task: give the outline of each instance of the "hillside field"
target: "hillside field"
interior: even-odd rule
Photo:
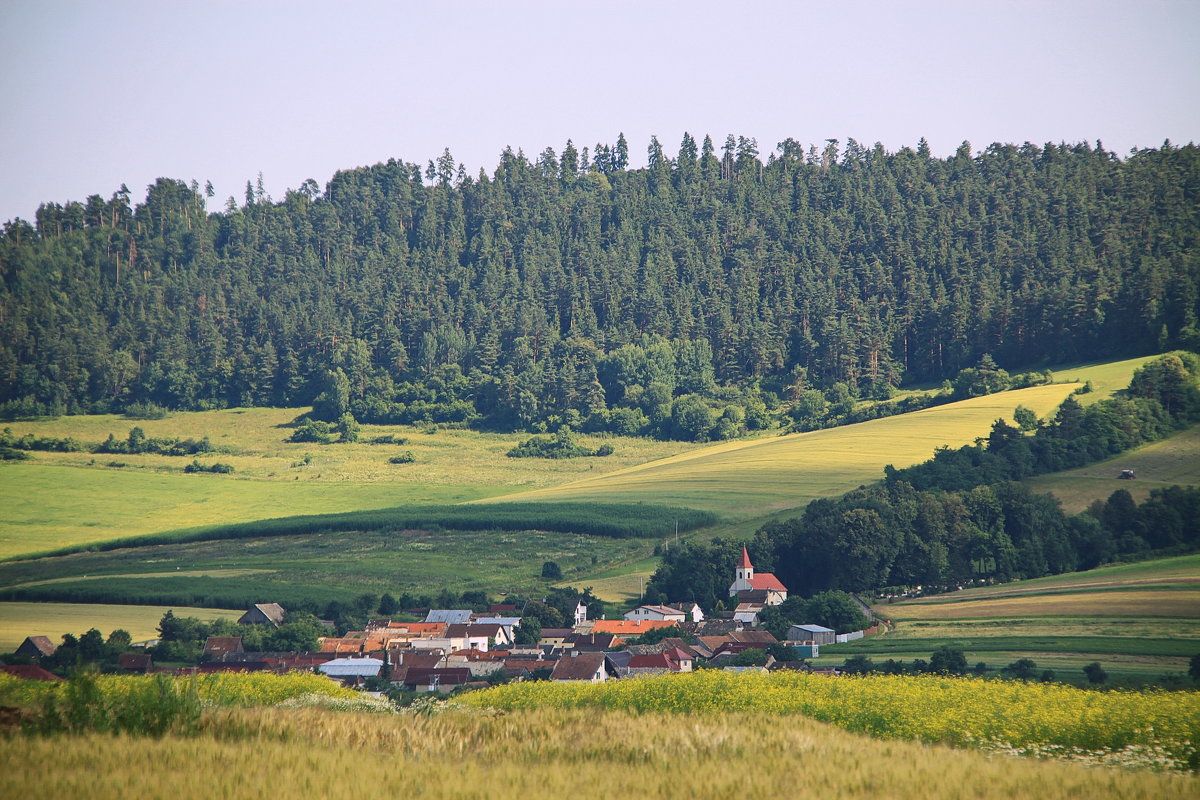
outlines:
[[[123,629],[129,632],[135,642],[157,637],[157,624],[166,612],[172,608],[163,606],[135,606],[100,604],[2,602],[0,606],[0,652],[10,653],[29,635],[45,635],[57,644],[66,633],[77,635],[96,627],[106,638],[113,630]],[[244,612],[224,609],[192,608],[173,607],[176,612],[208,621],[220,618],[236,619]]]
[[[521,500],[545,499],[559,501],[648,502],[709,510],[735,521],[762,517],[771,512],[802,507],[815,498],[837,495],[882,478],[885,465],[908,466],[928,459],[938,446],[961,446],[987,434],[996,418],[1011,419],[1014,409],[1022,404],[1041,416],[1049,414],[1076,388],[1076,384],[1052,384],[990,395],[853,425],[749,441],[733,441],[553,487],[521,493]]]
[[[1040,669],[1053,668],[1058,679],[1082,683],[1082,665],[1098,660],[1116,681],[1152,682],[1170,674],[1185,675],[1190,657],[1200,652],[1200,554],[1128,564],[1113,565],[1089,571],[976,588],[900,602],[875,604],[874,611],[894,627],[884,633],[851,643],[822,647],[819,663],[835,666],[851,655],[867,655],[875,661],[927,659],[933,650],[945,644],[962,645],[971,665],[984,661],[993,671],[1020,658],[1032,658]]]
[[[1149,444],[1107,460],[1073,470],[1030,478],[1024,481],[1034,492],[1046,492],[1054,494],[1068,513],[1077,513],[1086,509],[1093,501],[1107,499],[1115,490],[1124,489],[1140,504],[1153,489],[1176,485],[1200,485],[1200,426],[1196,426],[1161,441]],[[1118,477],[1125,468],[1137,472],[1134,480],[1123,480]]]
[[[0,559],[67,546],[187,527],[296,515],[376,509],[405,505],[456,503],[567,480],[596,469],[614,469],[695,448],[694,444],[619,437],[578,437],[588,447],[611,443],[615,452],[610,457],[561,460],[506,458],[505,453],[529,434],[496,434],[405,426],[363,426],[361,443],[324,445],[285,442],[292,429],[283,426],[307,409],[256,408],[177,413],[163,420],[137,421],[114,415],[64,417],[49,421],[5,423],[17,434],[73,438],[85,442],[101,442],[111,433],[122,440],[133,426],[142,427],[149,437],[200,439],[207,435],[214,445],[234,451],[199,457],[202,463],[223,462],[236,467],[232,475],[183,474],[192,457],[33,452],[31,462],[0,464],[0,505],[8,511],[0,522]],[[369,439],[389,434],[406,440],[404,444],[371,445]],[[407,464],[388,464],[389,457],[410,450],[417,461]],[[104,466],[113,461],[126,464],[123,468]]]

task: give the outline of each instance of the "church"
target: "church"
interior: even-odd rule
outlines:
[[[746,602],[767,605],[779,605],[787,599],[787,588],[771,573],[756,573],[744,545],[742,554],[735,570],[735,579],[729,588],[729,596],[738,598],[740,602]]]

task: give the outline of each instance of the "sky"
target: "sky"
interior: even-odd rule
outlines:
[[[1101,142],[1112,152],[1200,140],[1200,0],[872,1],[711,2],[696,0],[353,2],[285,0],[1,0],[0,5],[0,219],[32,218],[39,204],[111,196],[124,182],[137,202],[159,176],[214,184],[216,211],[261,173],[267,192],[278,198],[310,177],[323,187],[336,171],[393,159],[424,164],[447,148],[471,173],[492,172],[505,145],[533,156],[544,149],[612,143],[624,131],[634,165],[642,164],[652,134],[674,155],[685,131],[721,144],[728,133],[757,138],[763,158],[784,138],[821,145],[828,137],[896,150],[926,137],[936,155],[950,155],[965,140],[978,152],[992,142]]]

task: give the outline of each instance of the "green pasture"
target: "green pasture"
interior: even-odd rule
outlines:
[[[1054,381],[1068,383],[1081,383],[1091,382],[1094,391],[1077,397],[1082,405],[1088,405],[1111,396],[1115,392],[1127,387],[1135,370],[1158,356],[1152,355],[1112,362],[1091,362],[1068,365],[1050,366]]]
[[[168,474],[139,470],[96,469],[21,463],[0,465],[0,506],[6,510],[0,523],[0,558],[174,529],[225,522],[240,522],[299,514],[377,509],[407,504],[454,503],[504,491],[495,487],[305,481],[294,485],[279,481],[240,478],[236,475]]]
[[[1149,444],[1107,460],[1073,470],[1031,478],[1024,481],[1033,491],[1053,493],[1068,513],[1077,513],[1086,509],[1093,501],[1105,499],[1118,489],[1125,489],[1139,502],[1143,501],[1153,489],[1174,485],[1200,485],[1200,426],[1194,426],[1162,441]],[[1137,478],[1124,481],[1118,477],[1125,469],[1134,469]]]
[[[974,587],[944,594],[932,595],[877,607],[881,614],[885,608],[903,608],[907,606],[949,603],[1019,595],[1050,594],[1066,591],[1094,591],[1124,589],[1132,587],[1175,586],[1200,583],[1200,553],[1127,563],[1111,564],[1089,570],[986,586]]]
[[[528,435],[416,428],[409,426],[363,426],[361,443],[321,445],[284,442],[292,430],[284,426],[305,409],[258,408],[178,413],[162,420],[136,421],[115,415],[71,416],[48,421],[9,423],[14,432],[101,442],[111,433],[121,440],[133,426],[141,426],[150,437],[204,438],[231,452],[200,457],[202,463],[220,461],[235,466],[233,475],[183,474],[190,457],[33,452],[31,462],[0,464],[0,505],[7,511],[0,520],[0,558],[128,536],[189,527],[304,514],[341,512],[416,504],[457,503],[564,481],[598,471],[617,469],[697,447],[693,444],[618,437],[578,437],[588,447],[611,444],[616,452],[609,457],[559,460],[506,458],[505,452]],[[417,460],[412,464],[389,465],[388,458],[401,451],[411,451]],[[403,445],[371,445],[368,440],[387,434],[407,439]],[[114,461],[125,467],[105,466]]]
[[[962,646],[971,665],[984,661],[994,670],[1020,658],[1032,658],[1040,669],[1054,669],[1057,679],[1082,682],[1082,666],[1098,660],[1116,683],[1153,683],[1167,674],[1186,674],[1188,660],[1200,650],[1200,555],[1195,554],[1126,564],[1118,564],[1087,571],[970,589],[900,602],[878,602],[873,607],[878,617],[892,623],[883,633],[848,643],[822,647],[819,663],[833,665],[853,655],[865,655],[876,661],[926,659],[938,647],[949,644]]]
[[[135,642],[157,637],[157,625],[169,607],[160,606],[16,602],[0,602],[0,652],[11,652],[29,635],[46,635],[57,644],[65,633],[79,635],[94,627],[106,636],[114,630],[123,629],[129,632]],[[175,612],[209,621],[220,618],[237,619],[243,611],[222,609],[173,607]]]
[[[986,435],[997,418],[1010,419],[1017,405],[1024,405],[1042,416],[1051,412],[1077,386],[1056,384],[1000,393],[892,417],[836,428],[749,441],[732,441],[550,488],[521,493],[520,500],[542,499],[559,501],[650,502],[710,510],[734,521],[760,518],[776,511],[801,507],[816,498],[836,495],[882,478],[884,465],[907,466],[927,460],[940,445],[956,447]]]
[[[548,583],[539,576],[544,561],[556,561],[566,577],[581,575],[641,556],[647,550],[647,541],[540,531],[385,530],[311,533],[277,538],[245,538],[157,545],[100,552],[88,552],[0,564],[0,595],[15,599],[60,599],[130,603],[169,603],[242,607],[251,602],[325,602],[350,599],[362,593],[435,594],[444,589],[498,592],[544,590]]]

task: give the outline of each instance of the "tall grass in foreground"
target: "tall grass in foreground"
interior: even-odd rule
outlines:
[[[200,736],[155,738],[96,735],[57,738],[13,737],[0,744],[6,796],[34,799],[83,796],[93,800],[295,797],[405,797],[438,798],[585,797],[589,800],[636,797],[669,800],[732,798],[751,800],[801,795],[833,800],[914,797],[990,800],[1124,797],[1155,800],[1195,797],[1200,784],[1196,776],[1086,768],[1079,765],[1000,758],[912,742],[872,740],[804,718],[745,713],[691,715],[599,709],[554,709],[489,713],[454,711],[427,716],[338,714],[314,710],[231,709],[206,712]]]
[[[799,673],[743,674],[703,671],[697,673],[599,684],[543,683],[511,684],[464,696],[463,702],[471,706],[504,709],[603,707],[646,712],[752,712],[764,715],[764,725],[793,724],[779,715],[802,714],[857,733],[892,739],[909,739],[1023,754],[1071,758],[1090,762],[1194,770],[1200,767],[1196,744],[1200,741],[1200,692],[1092,692],[1059,685],[957,678],[891,676],[833,679]]]

